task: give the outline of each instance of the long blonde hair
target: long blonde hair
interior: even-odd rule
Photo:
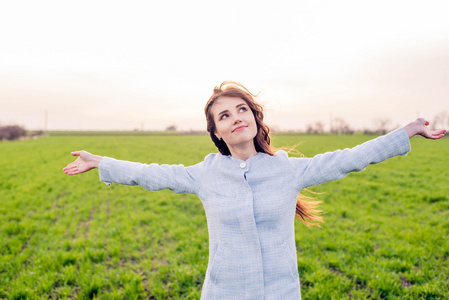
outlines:
[[[255,118],[257,126],[257,133],[254,139],[255,150],[273,156],[277,150],[271,146],[270,131],[269,127],[263,122],[263,107],[256,102],[257,94],[252,93],[240,83],[229,81],[224,81],[221,85],[214,88],[213,93],[206,104],[205,108],[205,112],[207,123],[207,129],[212,140],[222,155],[231,155],[230,151],[225,142],[217,138],[215,134],[216,128],[212,111],[213,104],[220,97],[237,97],[243,99],[250,108]],[[319,223],[323,222],[323,218],[319,214],[323,211],[316,209],[321,201],[312,201],[314,198],[300,194],[298,194],[296,205],[296,217],[308,226],[313,225],[320,227]]]

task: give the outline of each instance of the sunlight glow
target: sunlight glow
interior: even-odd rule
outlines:
[[[84,130],[89,129],[162,130],[172,123],[185,130],[206,128],[202,109],[214,86],[225,80],[236,80],[255,90],[263,90],[262,100],[267,106],[267,123],[283,130],[303,129],[309,122],[320,121],[327,123],[331,114],[345,119],[356,128],[369,127],[375,118],[387,117],[402,125],[420,114],[429,119],[442,110],[448,110],[449,62],[449,24],[445,1],[377,1],[368,3],[364,1],[233,1],[225,3],[212,1],[129,1],[86,1],[68,2],[60,1],[28,2],[25,7],[21,2],[12,1],[2,5],[0,12],[0,81],[0,124],[16,123],[30,129],[43,129],[44,111],[48,111],[48,129]]]

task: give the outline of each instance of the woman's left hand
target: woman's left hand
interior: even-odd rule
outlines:
[[[404,129],[407,133],[409,137],[410,138],[416,135],[420,135],[426,138],[431,139],[437,139],[441,138],[445,135],[446,131],[445,129],[441,130],[430,130],[428,126],[429,122],[422,118],[419,118],[413,122],[410,123],[404,127]]]

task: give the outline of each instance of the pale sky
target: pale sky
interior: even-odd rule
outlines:
[[[31,130],[44,129],[47,114],[47,130],[162,130],[173,124],[182,130],[205,130],[204,106],[215,86],[226,80],[238,81],[254,91],[262,91],[260,100],[266,106],[266,122],[276,130],[303,130],[309,122],[322,121],[328,129],[330,116],[343,119],[356,129],[373,127],[373,119],[388,118],[392,120],[391,127],[402,126],[420,116],[431,120],[439,111],[449,111],[449,5],[446,0],[432,1],[347,1],[299,1],[210,1],[2,1],[0,5],[0,125],[19,124]]]

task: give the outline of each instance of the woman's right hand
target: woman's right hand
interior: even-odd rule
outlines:
[[[101,156],[95,155],[92,154],[83,150],[84,151],[79,151],[71,152],[72,157],[73,156],[78,156],[78,158],[73,162],[68,164],[63,170],[67,175],[75,175],[86,172],[92,169],[97,168],[102,158]]]

